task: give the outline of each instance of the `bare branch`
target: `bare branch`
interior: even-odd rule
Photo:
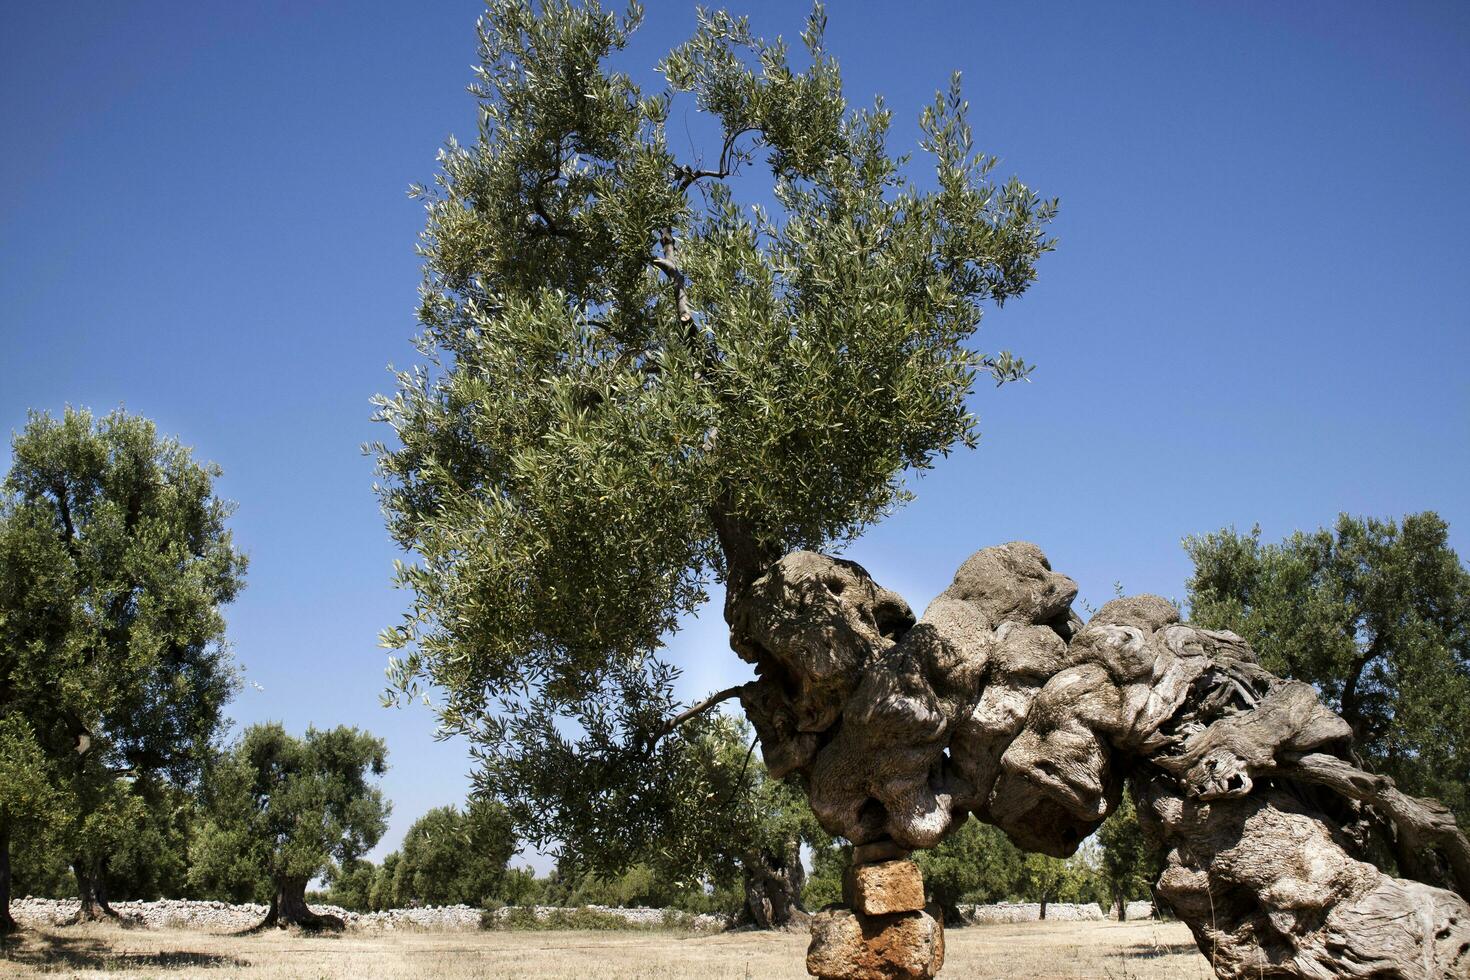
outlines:
[[[708,710],[716,705],[739,695],[745,685],[741,684],[722,690],[693,705],[670,720],[659,734],[660,738],[670,733],[684,723]]]

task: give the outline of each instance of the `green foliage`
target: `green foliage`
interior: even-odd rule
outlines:
[[[960,902],[990,903],[1004,900],[1017,891],[1021,884],[1023,854],[998,828],[975,820],[968,820],[934,849],[920,852],[915,858],[923,873],[927,898],[942,907],[947,921],[956,922],[960,919],[957,907]]]
[[[976,152],[957,80],[921,116],[923,169],[887,149],[888,109],[851,109],[823,37],[825,13],[813,10],[798,59],[723,12],[700,12],[696,34],[659,64],[665,85],[649,92],[607,66],[641,21],[636,3],[621,19],[592,2],[493,0],[480,24],[480,132],[472,146],[449,142],[433,189],[414,189],[425,201],[422,364],[398,375],[396,393],[377,402],[398,443],[375,445],[390,533],[414,558],[396,578],[414,597],[403,624],[386,632],[393,696],[415,696],[426,682],[442,691],[441,723],[480,745],[484,791],[508,798],[518,828],[532,839],[585,840],[630,864],[645,857],[655,837],[640,825],[653,812],[698,869],[719,863],[699,840],[737,802],[701,762],[701,736],[665,739],[674,673],[655,653],[679,619],[704,604],[711,586],[789,548],[842,544],[906,498],[902,477],[977,437],[966,402],[981,371],[1004,383],[1030,371],[1012,354],[984,355],[970,346],[985,304],[1017,296],[1032,282],[1055,208],[1018,181],[992,182],[995,159]],[[680,160],[669,143],[670,114],[690,102],[721,134],[707,161]],[[765,179],[779,206],[775,214],[737,201],[734,179]],[[592,815],[568,812],[572,785]],[[572,770],[568,755],[593,757]]]
[[[815,911],[827,905],[842,902],[842,881],[845,870],[851,861],[852,845],[833,839],[825,844],[819,842],[813,845],[811,866],[802,894],[802,906],[809,911]]]
[[[382,865],[377,869],[369,894],[369,903],[372,910],[381,910],[402,907],[395,890],[398,882],[397,866],[401,856],[397,851],[385,855]]]
[[[68,408],[61,419],[35,412],[13,442],[13,464],[0,490],[0,716],[8,740],[22,739],[29,747],[15,774],[28,787],[42,771],[51,785],[45,817],[53,839],[46,848],[30,843],[19,856],[38,881],[55,885],[55,852],[93,879],[115,862],[127,883],[146,892],[178,877],[177,850],[164,846],[164,828],[174,819],[177,793],[194,788],[225,724],[223,709],[237,686],[220,611],[240,590],[246,563],[225,525],[233,507],[212,493],[219,468],[195,462],[187,447],[158,435],[152,422],[117,411],[101,419]],[[31,804],[15,799],[0,825],[40,819],[19,812]]]
[[[712,896],[700,883],[673,883],[647,864],[639,863],[617,876],[584,875],[572,879],[562,873],[551,880],[542,897],[545,902],[573,908],[590,905],[616,907],[671,908],[693,913],[715,911],[735,912],[740,904],[737,900],[731,908],[718,908],[720,897]]]
[[[132,790],[144,802],[139,819],[117,840],[107,856],[107,889],[110,900],[148,900],[188,896],[188,853],[196,822],[196,794],[191,790],[181,790],[157,779],[134,780]]]
[[[55,787],[51,772],[52,764],[36,740],[33,730],[25,718],[18,715],[0,716],[0,825],[10,829],[12,833],[41,837],[61,819],[63,797]]]
[[[505,905],[516,906],[533,905],[542,902],[544,891],[543,883],[537,879],[531,867],[509,868],[502,877],[500,896],[500,901]]]
[[[0,716],[0,847],[10,847],[13,894],[53,895],[64,891],[69,878],[56,829],[66,824],[65,795],[56,789],[51,762],[36,740],[34,733],[26,719],[17,715]],[[9,910],[0,909],[0,920]]]
[[[393,898],[398,906],[462,904],[484,906],[499,899],[507,863],[517,850],[508,815],[498,803],[474,798],[464,813],[452,805],[432,809],[412,825],[406,834],[394,870]]]
[[[482,918],[482,927],[491,929],[525,931],[575,930],[588,931],[651,931],[667,929],[683,929],[692,927],[692,914],[670,908],[658,923],[646,924],[632,922],[615,913],[593,908],[557,908],[539,916],[535,909],[517,907],[498,914],[486,913]]]
[[[351,911],[363,913],[380,909],[374,903],[374,891],[381,870],[370,861],[359,858],[329,865],[323,875],[328,890],[315,897],[308,893],[309,900],[315,900]]]
[[[1101,884],[1105,890],[1108,902],[1114,905],[1131,901],[1152,898],[1152,888],[1163,869],[1163,855],[1149,847],[1142,833],[1131,789],[1124,794],[1119,805],[1098,830],[1096,838],[1100,853],[1098,870]]]
[[[1069,889],[1077,886],[1077,878],[1073,865],[1066,860],[1038,853],[1027,853],[1022,858],[1018,885],[1020,893],[1029,901],[1046,904],[1063,900]]]
[[[386,771],[386,750],[381,740],[345,725],[331,730],[308,729],[304,738],[291,737],[278,723],[250,727],[213,770],[207,790],[206,818],[191,846],[189,879],[194,888],[240,900],[268,898],[274,885],[290,880],[307,881],[325,872],[332,861],[346,867],[375,845],[384,831],[389,808],[379,789],[368,781]]]
[[[1196,568],[1188,586],[1192,619],[1204,626],[1233,630],[1247,639],[1260,655],[1263,665],[1278,674],[1313,684],[1354,729],[1356,750],[1374,770],[1391,776],[1408,793],[1439,798],[1457,812],[1461,821],[1470,820],[1470,627],[1470,573],[1447,543],[1448,525],[1428,511],[1396,522],[1340,516],[1334,529],[1295,533],[1279,544],[1262,543],[1258,527],[1246,536],[1229,529],[1184,541]]]
[[[746,863],[763,855],[784,856],[792,846],[828,847],[831,839],[817,824],[798,785],[770,779],[757,755],[749,728],[743,721],[721,714],[697,716],[651,747],[619,741],[611,718],[592,719],[593,726],[575,743],[561,736],[549,719],[537,730],[522,729],[516,754],[504,753],[496,759],[504,801],[516,827],[539,849],[557,848],[563,892],[558,900],[570,902],[585,878],[622,881],[644,867],[648,877],[649,902],[655,905],[675,904],[706,884],[728,887],[740,876]],[[644,701],[637,710],[660,710],[656,702]],[[587,787],[601,788],[591,799]]]

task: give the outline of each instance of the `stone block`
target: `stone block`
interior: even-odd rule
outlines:
[[[863,915],[881,915],[922,910],[925,906],[923,882],[920,870],[913,861],[891,860],[878,863],[850,865],[844,874],[843,891],[844,903]]]
[[[937,915],[937,909],[866,917],[842,906],[829,906],[812,917],[812,938],[806,962],[808,973],[823,980],[927,980],[937,975],[943,964],[944,952],[942,919]]]

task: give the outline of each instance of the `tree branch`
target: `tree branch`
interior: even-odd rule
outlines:
[[[677,250],[672,228],[663,228],[660,235],[661,256],[656,256],[650,260],[651,264],[665,274],[674,285],[676,308],[679,321],[692,341],[694,334],[694,324],[692,312],[687,297],[688,280],[677,260]]]
[[[756,131],[754,127],[745,127],[730,134],[724,139],[717,169],[713,170],[681,166],[677,168],[680,174],[679,189],[681,193],[700,180],[705,178],[724,179],[732,174],[735,161],[733,157],[735,143],[739,137],[747,133]]]
[[[758,736],[752,739],[743,763],[738,779],[729,796],[724,802],[723,807],[727,807],[733,803],[743,789],[749,764],[755,748],[759,741]]]
[[[60,517],[62,519],[65,541],[69,548],[74,544],[74,527],[69,505],[67,488],[64,482],[59,479],[52,485],[52,490],[56,494]]]
[[[654,741],[667,735],[686,722],[708,710],[716,705],[739,695],[745,685],[741,684],[720,691],[695,704],[672,718],[658,734]]]

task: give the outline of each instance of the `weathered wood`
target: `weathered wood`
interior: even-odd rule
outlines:
[[[1014,543],[978,552],[963,564],[951,585],[916,622],[902,601],[853,563],[806,552],[789,554],[727,600],[734,649],[756,666],[760,679],[740,692],[773,772],[801,772],[819,822],[864,850],[900,851],[935,845],[970,813],[998,825],[1022,847],[1065,857],[1113,810],[1127,778],[1139,796],[1141,823],[1170,855],[1158,888],[1189,926],[1221,977],[1470,977],[1470,847],[1448,810],[1435,801],[1415,799],[1352,764],[1350,728],[1306,685],[1270,675],[1239,636],[1184,625],[1172,603],[1148,595],[1109,602],[1085,626],[1069,608],[1077,589],[1034,545]],[[1348,825],[1374,815],[1393,830],[1400,870],[1419,880],[1394,879],[1361,859]]]
[[[1287,757],[1282,768],[1282,773],[1293,779],[1323,785],[1346,797],[1369,804],[1391,820],[1396,831],[1395,852],[1400,866],[1414,878],[1455,890],[1464,898],[1470,899],[1470,846],[1450,810],[1437,800],[1412,797],[1399,791],[1390,777],[1368,773],[1342,759],[1319,753]]]

